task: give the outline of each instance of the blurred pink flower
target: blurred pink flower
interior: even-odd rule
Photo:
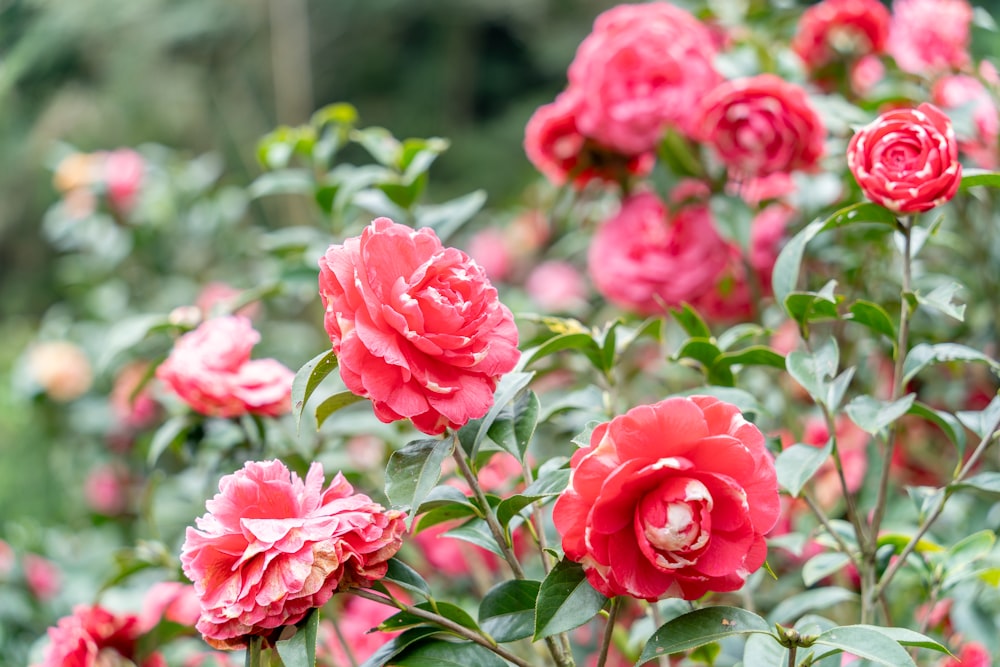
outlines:
[[[487,275],[491,280],[498,281],[506,280],[510,273],[513,265],[512,254],[504,235],[498,228],[490,227],[476,232],[468,242],[468,255],[485,270]]]
[[[373,631],[381,623],[399,610],[364,598],[349,596],[341,608],[336,612],[334,621],[322,620],[319,627],[319,639],[316,650],[317,663],[318,667],[342,667],[363,663],[388,641],[400,633]],[[334,622],[338,625],[339,633],[333,627]],[[346,647],[341,639],[347,642]]]
[[[48,630],[49,644],[45,650],[42,661],[34,667],[106,667],[110,665],[138,665],[142,667],[166,667],[166,662],[159,653],[154,653],[139,664],[137,654],[138,618],[130,614],[116,615],[97,605],[89,606],[74,607],[73,613],[59,620],[58,624]]]
[[[195,306],[200,310],[202,318],[206,319],[217,316],[233,314],[240,315],[253,319],[260,313],[260,301],[254,301],[234,311],[234,307],[245,291],[233,287],[223,282],[215,281],[207,284],[202,288],[195,300]]]
[[[22,565],[26,584],[31,593],[39,600],[44,602],[53,599],[61,588],[61,575],[57,566],[49,560],[36,554],[29,553],[24,555]]]
[[[127,429],[141,429],[153,423],[158,416],[159,408],[148,386],[149,363],[145,362],[135,362],[127,365],[116,375],[109,399],[111,409],[121,426]]]
[[[815,70],[841,59],[854,59],[871,54],[878,54],[884,50],[889,28],[890,15],[886,7],[878,0],[824,0],[805,10],[800,18],[797,32],[791,43],[792,49],[799,55],[810,70]]]
[[[79,346],[68,341],[49,341],[32,344],[27,353],[27,371],[34,382],[53,400],[59,402],[69,402],[80,397],[90,389],[93,379],[93,373],[87,356]]]
[[[270,416],[278,416],[290,410],[290,391],[294,373],[273,359],[250,360],[251,349],[261,337],[252,327],[248,319],[241,316],[229,316],[210,319],[177,340],[169,356],[157,369],[156,376],[196,411],[209,416],[234,417],[249,413]]]
[[[145,162],[142,156],[132,149],[126,148],[121,148],[106,154],[103,165],[104,179],[107,190],[108,199],[113,206],[123,212],[128,213],[133,207],[144,177]]]
[[[965,0],[894,0],[892,6],[893,11],[887,45],[887,51],[895,60],[900,69],[910,73],[928,76],[954,69],[962,69],[970,64],[969,50],[973,12],[972,6]]]
[[[955,111],[970,107],[973,124],[973,135],[962,131],[962,125],[956,125],[956,133],[960,152],[964,153],[978,166],[985,169],[993,169],[1000,165],[998,138],[1000,134],[1000,116],[992,96],[982,83],[974,77],[966,75],[949,75],[936,80],[931,92],[931,100],[955,120]]]
[[[579,270],[569,262],[550,260],[540,264],[532,270],[525,283],[525,290],[544,311],[574,313],[585,307],[587,303],[587,287]]]
[[[849,72],[849,76],[852,90],[857,94],[863,96],[868,94],[883,78],[885,74],[885,66],[880,58],[876,56],[865,56],[851,65]]]
[[[221,650],[245,647],[249,635],[268,635],[277,628],[297,623],[312,609],[324,605],[336,591],[370,584],[386,575],[387,561],[400,549],[405,516],[398,510],[386,510],[362,494],[356,494],[340,472],[325,490],[322,464],[313,463],[304,481],[277,460],[246,463],[243,469],[220,479],[220,492],[205,504],[208,512],[196,521],[197,528],[188,527],[181,555],[183,572],[193,581],[203,609],[197,627],[210,645]]]
[[[162,621],[167,621],[189,627],[194,628],[201,612],[201,606],[195,587],[189,584],[178,582],[158,582],[148,590],[143,600],[142,609],[138,617],[138,629],[141,634],[149,632]]]
[[[939,664],[939,667],[991,667],[993,663],[989,650],[983,645],[977,642],[970,641],[963,645],[957,657],[951,657],[943,659]]]
[[[88,472],[84,485],[84,493],[87,503],[91,509],[100,514],[107,516],[118,516],[128,509],[129,503],[129,490],[130,482],[127,470],[120,465],[106,464],[96,466]]]

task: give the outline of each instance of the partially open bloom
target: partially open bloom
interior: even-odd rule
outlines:
[[[432,229],[415,230],[379,217],[357,237],[349,238],[341,245],[332,245],[320,260],[319,290],[326,311],[324,324],[338,358],[341,377],[351,392],[371,399],[376,416],[385,423],[408,418],[423,432],[436,435],[448,427],[457,428],[485,414],[491,406],[498,377],[512,370],[518,360],[517,333],[511,312],[500,301],[484,270],[460,250],[443,246]]]
[[[592,32],[580,45],[568,72],[570,87],[578,89],[581,95],[581,106],[576,116],[576,123],[581,133],[602,145],[626,155],[637,155],[654,149],[668,127],[674,127],[687,135],[693,124],[698,100],[722,79],[713,66],[716,49],[712,33],[690,13],[667,2],[652,2],[644,4],[626,4],[615,7],[598,16]]]
[[[103,667],[107,665],[139,665],[143,667],[167,667],[161,654],[153,653],[140,663],[137,653],[137,639],[140,633],[138,618],[130,614],[117,615],[97,605],[75,607],[72,614],[59,620],[58,624],[48,630],[49,643],[42,660],[36,667]]]
[[[955,133],[948,117],[933,105],[925,103],[914,109],[896,109],[883,114],[855,134],[849,144],[847,154],[848,166],[868,198],[896,213],[906,214],[927,211],[948,201],[956,194],[961,180],[961,165],[958,160],[958,147]]]
[[[931,75],[967,66],[970,61],[969,49],[973,14],[972,6],[965,0],[894,0],[887,49],[902,70],[915,74]]]
[[[878,0],[823,0],[804,11],[800,19],[797,32],[791,44],[793,50],[799,55],[810,70],[816,70],[840,59],[855,59],[871,54],[878,54],[884,50],[889,28],[890,16],[888,9]]]
[[[770,73],[722,82],[702,99],[698,111],[697,137],[711,146],[732,177],[740,180],[801,169],[807,170],[815,167],[824,151],[825,127],[803,88]]]
[[[668,596],[694,600],[711,591],[735,591],[743,585],[747,576],[762,565],[767,555],[764,535],[776,524],[780,508],[776,472],[761,431],[744,419],[737,407],[708,396],[670,398],[655,404],[637,407],[594,429],[589,446],[580,449],[572,456],[570,485],[557,500],[552,515],[567,557],[583,564],[589,582],[606,596],[626,595],[652,601]]]
[[[205,504],[208,512],[187,529],[181,556],[183,572],[193,581],[202,606],[197,627],[209,644],[218,649],[233,649],[245,646],[249,635],[268,635],[277,628],[297,623],[312,609],[324,605],[336,591],[369,584],[385,575],[388,560],[399,550],[404,526],[403,512],[385,509],[363,494],[356,494],[340,472],[325,490],[322,465],[313,462],[304,481],[277,460],[246,463],[243,469],[222,478],[219,493]]]
[[[251,349],[261,337],[246,318],[239,315],[209,319],[196,329],[183,335],[176,343],[168,358],[158,368],[155,375],[196,411],[209,416],[234,417],[249,413],[267,416],[278,416],[290,410],[291,383],[294,375],[289,369],[273,359],[250,360]]]

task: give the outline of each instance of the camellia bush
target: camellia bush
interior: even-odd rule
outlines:
[[[970,54],[971,35],[996,27],[962,0],[824,0],[806,9],[768,3],[715,3],[692,9],[665,2],[619,5],[599,15],[568,66],[566,89],[526,120],[524,151],[544,178],[510,208],[485,209],[483,191],[434,203],[427,175],[447,139],[396,139],[388,129],[364,126],[350,104],[325,106],[305,126],[277,128],[257,146],[263,173],[245,188],[229,183],[211,156],[189,159],[156,145],[86,155],[62,146],[53,179],[60,196],[42,226],[61,254],[57,275],[75,290],[49,314],[22,360],[22,383],[47,411],[54,447],[77,448],[61,479],[86,502],[90,528],[41,536],[20,529],[0,543],[3,650],[33,665],[447,666],[986,666],[1000,653],[1000,571],[997,456],[1000,289],[1000,125],[997,69]],[[53,626],[29,651],[39,620]]]

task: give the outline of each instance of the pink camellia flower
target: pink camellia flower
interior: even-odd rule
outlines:
[[[476,232],[468,242],[468,255],[483,269],[491,280],[502,281],[508,278],[514,266],[513,254],[502,231],[493,227],[489,227]]]
[[[880,58],[876,56],[870,55],[859,59],[852,64],[848,73],[852,90],[858,95],[865,96],[885,77],[885,66]]]
[[[775,173],[813,169],[824,152],[825,128],[803,88],[771,74],[761,75],[723,82],[704,97],[698,110],[697,137],[709,144],[734,179],[743,180]]]
[[[1000,135],[1000,115],[991,95],[980,81],[974,77],[966,75],[949,75],[936,80],[931,92],[932,102],[940,107],[946,112],[971,108],[974,134],[957,133],[959,151],[970,157],[976,165],[985,169],[993,169],[1000,165],[998,142]]]
[[[644,4],[627,4],[616,6],[597,17],[593,30],[581,43],[568,72],[570,88],[579,90],[581,105],[576,115],[576,124],[581,133],[602,145],[625,155],[638,155],[655,149],[667,127],[674,127],[688,135],[692,128],[698,101],[722,79],[713,66],[716,49],[713,34],[690,13],[667,2],[652,2]]]
[[[132,209],[144,178],[145,162],[142,156],[134,150],[126,148],[122,148],[111,152],[105,156],[103,167],[105,184],[109,201],[113,206],[126,213]]]
[[[925,103],[914,109],[897,109],[885,113],[851,137],[847,152],[848,165],[859,185],[869,199],[897,213],[905,214],[927,211],[948,201],[956,194],[960,183],[962,170],[958,158],[958,147],[954,130],[948,117],[933,105]]]
[[[931,75],[945,71],[964,68],[970,64],[969,46],[971,38],[972,6],[965,0],[894,0],[892,7],[892,17],[886,50],[895,60],[900,69],[914,74]]]
[[[154,584],[147,592],[143,600],[142,610],[139,616],[139,629],[142,634],[149,632],[162,621],[166,621],[193,628],[198,621],[201,611],[200,601],[194,586],[179,582],[166,581]]]
[[[245,292],[223,282],[215,281],[204,285],[195,300],[195,304],[204,319],[222,315],[235,314],[244,316],[253,319],[260,313],[260,302],[256,301],[249,303],[234,311],[234,307]]]
[[[87,503],[95,512],[108,516],[118,516],[127,510],[129,505],[129,491],[130,479],[127,469],[120,465],[104,464],[92,468],[88,473],[84,485],[84,493]]]
[[[649,173],[655,161],[655,153],[649,149],[633,154],[626,154],[603,146],[594,140],[586,138],[579,130],[577,117],[584,104],[584,96],[578,88],[570,88],[559,95],[554,102],[539,107],[528,121],[525,130],[524,148],[529,160],[553,183],[559,186],[570,180],[575,188],[581,189],[592,181],[620,182],[633,175],[643,176]]]
[[[597,290],[610,301],[624,308],[645,314],[663,313],[665,309],[692,301],[714,287],[718,278],[729,262],[730,248],[714,229],[708,207],[702,204],[684,207],[675,217],[670,218],[665,204],[652,192],[641,192],[624,200],[618,213],[599,228],[591,242],[588,254],[588,270]]]
[[[140,662],[137,653],[137,639],[139,635],[138,618],[131,614],[116,615],[97,605],[89,606],[74,607],[73,613],[59,620],[56,626],[48,630],[49,644],[44,652],[42,662],[34,667],[103,667],[107,665],[138,665],[142,667],[166,667],[166,662],[159,653],[153,653]]]
[[[57,566],[51,561],[36,554],[29,553],[24,555],[22,564],[25,581],[29,590],[38,600],[45,601],[52,600],[61,588],[61,575]]]
[[[183,572],[193,581],[201,603],[201,615],[196,627],[210,645],[221,650],[245,647],[248,635],[270,635],[276,628],[297,623],[312,609],[324,605],[336,591],[369,584],[385,575],[388,560],[400,549],[405,515],[397,510],[386,510],[362,494],[356,494],[340,472],[325,490],[322,464],[313,463],[304,481],[277,460],[246,463],[243,469],[220,479],[220,492],[205,504],[208,512],[187,529],[181,556]]]
[[[444,247],[432,229],[414,230],[379,217],[357,237],[349,238],[341,245],[332,245],[320,260],[319,290],[326,311],[324,324],[339,360],[339,371],[349,391],[371,399],[376,416],[384,422],[409,418],[423,433],[436,434],[484,415],[491,406],[498,377],[512,370],[518,360],[517,333],[511,312],[499,300],[483,269],[458,249]]]
[[[554,260],[540,263],[529,275],[525,283],[525,289],[535,302],[548,312],[577,312],[587,305],[587,289],[580,271],[570,263]]]
[[[984,646],[977,642],[968,642],[963,645],[958,656],[946,658],[940,663],[939,667],[992,667],[993,663],[989,650]]]
[[[259,341],[260,335],[255,331],[247,318],[240,316],[230,316],[208,319],[196,329],[183,335],[176,343],[168,358],[158,368],[155,375],[195,410],[205,415],[221,417],[234,417],[249,413],[270,416],[278,416],[290,410],[291,382],[295,374],[273,359],[250,360],[251,348]]]
[[[400,632],[373,631],[383,622],[397,611],[392,607],[360,597],[350,596],[336,614],[333,622],[337,624],[339,632],[334,629],[330,621],[322,620],[319,626],[319,640],[316,651],[317,663],[318,667],[337,667],[362,664],[380,648]]]
[[[589,446],[580,449],[572,456],[570,485],[556,501],[552,515],[567,557],[583,564],[589,583],[606,596],[626,595],[652,601],[668,596],[694,600],[711,591],[735,591],[743,585],[747,576],[762,565],[767,555],[764,535],[777,523],[780,507],[776,471],[760,430],[744,419],[737,407],[708,396],[666,399],[655,404],[636,407],[593,430]]]
[[[849,59],[853,60],[867,55],[883,53],[889,30],[890,15],[888,10],[879,0],[824,0],[806,9],[800,18],[797,32],[790,45],[811,71],[816,71],[838,60]]]

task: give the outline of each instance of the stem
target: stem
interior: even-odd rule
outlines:
[[[350,593],[357,596],[397,608],[416,617],[426,620],[442,627],[459,636],[483,646],[508,661],[520,667],[533,667],[532,665],[498,645],[492,639],[456,623],[438,614],[405,604],[397,600],[380,595],[365,589],[352,589]]]
[[[823,511],[808,492],[803,491],[801,496],[805,501],[810,509],[827,532],[837,544],[841,551],[850,555],[851,549],[847,544],[833,528]]]
[[[261,656],[261,652],[263,637],[259,635],[254,635],[249,638],[248,646],[246,650],[245,667],[262,667]]]
[[[796,663],[797,646],[793,645],[789,649],[788,664],[787,662],[788,667],[795,667]]]
[[[547,575],[551,570],[554,565],[553,559],[547,551],[547,539],[543,522],[537,511],[541,506],[540,501],[532,504],[532,511],[530,519],[539,550],[544,573]],[[522,465],[525,487],[530,486],[534,480],[531,468],[525,461]]]
[[[622,602],[621,597],[617,596],[612,599],[612,602],[600,649],[600,651],[596,667],[605,667],[612,639],[614,627],[616,622],[618,613],[622,606]]]

